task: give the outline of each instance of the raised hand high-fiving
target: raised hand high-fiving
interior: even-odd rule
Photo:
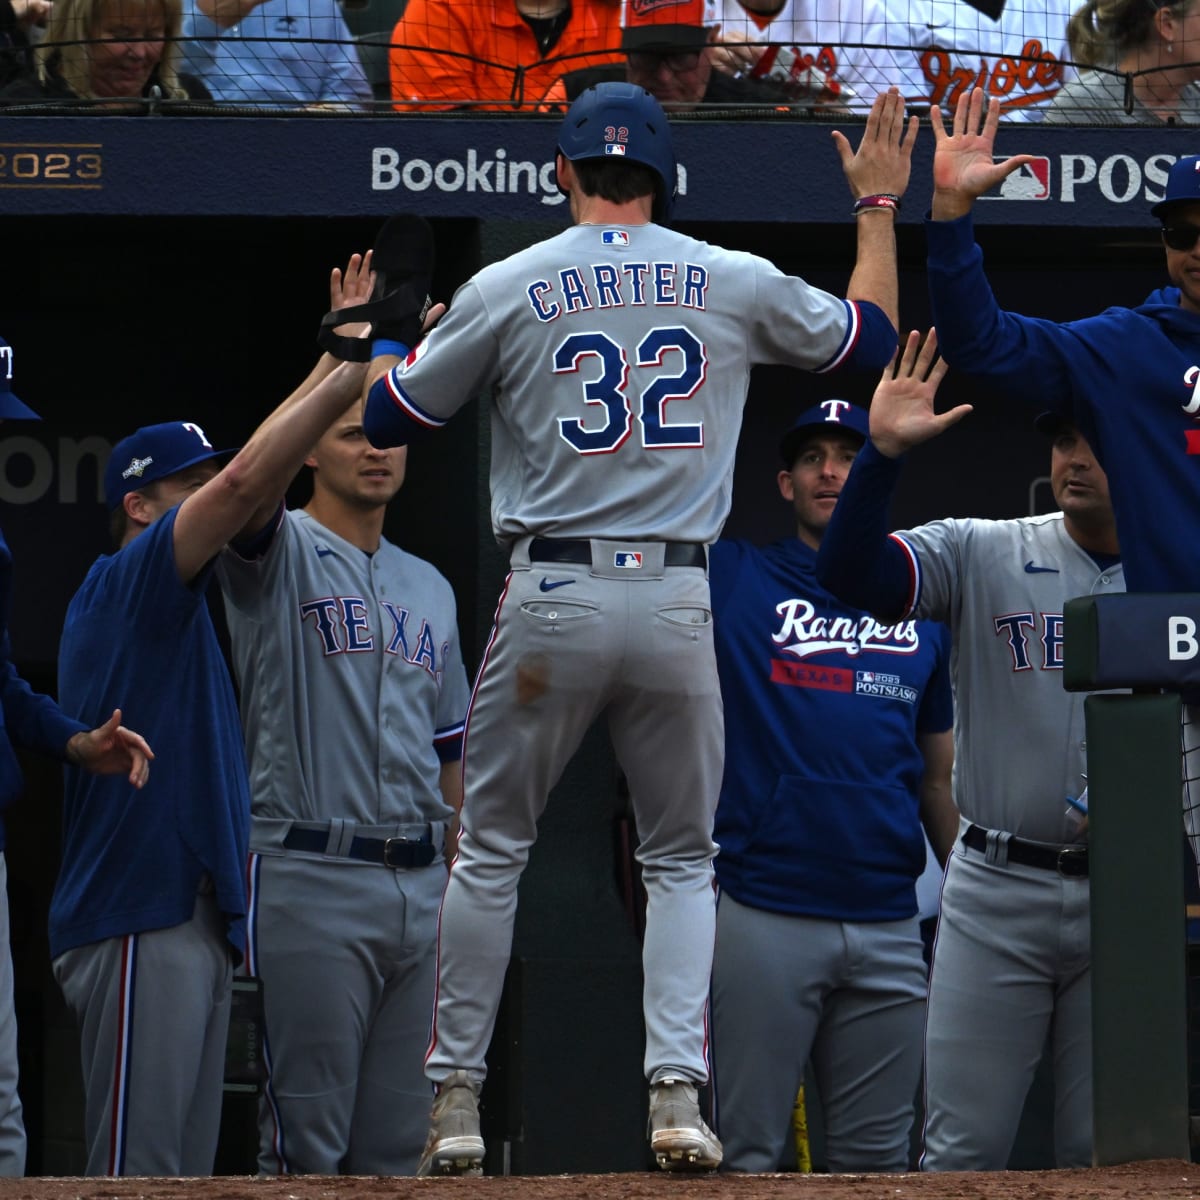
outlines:
[[[984,89],[977,87],[959,98],[954,111],[951,132],[946,132],[941,111],[936,105],[929,111],[935,140],[933,167],[934,190],[931,216],[936,220],[948,220],[963,216],[970,211],[973,201],[1021,166],[1033,160],[1033,156],[1026,154],[1015,155],[1000,162],[994,162],[994,145],[1001,109],[1001,102],[995,96],[985,105]]]

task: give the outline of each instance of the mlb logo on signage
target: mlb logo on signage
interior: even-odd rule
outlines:
[[[643,556],[641,552],[624,551],[616,551],[614,554],[614,567],[618,568],[635,569],[642,568]]]
[[[629,234],[625,231],[621,230],[606,230],[602,232],[602,244],[606,245],[627,246],[630,244]]]
[[[626,148],[623,144],[610,143],[605,145],[605,155],[619,155],[624,156],[626,153]]]
[[[1050,198],[1051,166],[1049,157],[1035,157],[1032,162],[1023,165],[1003,180],[997,192],[985,195],[980,199],[995,200],[1046,200]],[[998,163],[1005,161],[1005,156],[993,156],[993,160]]]

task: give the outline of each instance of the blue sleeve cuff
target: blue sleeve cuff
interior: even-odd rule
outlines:
[[[904,615],[911,592],[911,578],[905,553],[888,535],[887,521],[891,496],[900,471],[900,460],[881,455],[869,439],[856,457],[817,553],[816,572],[819,583],[840,599],[886,620],[896,620]]]
[[[898,344],[898,334],[890,319],[882,309],[872,302],[859,300],[853,302],[857,308],[860,320],[860,332],[856,343],[851,352],[849,360],[853,367],[880,372],[890,362]]]
[[[372,358],[389,355],[402,359],[406,358],[410,352],[410,348],[397,340],[384,338],[377,338],[372,341],[371,350]]]

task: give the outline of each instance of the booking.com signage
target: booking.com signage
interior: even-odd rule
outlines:
[[[456,115],[304,119],[299,117],[196,117],[118,121],[101,117],[5,117],[5,141],[0,147],[0,184],[6,213],[32,215],[114,213],[142,215],[387,216],[401,209],[433,216],[491,219],[567,219],[555,179],[553,153],[560,121],[545,117],[469,117]],[[1000,155],[1029,153],[1035,160],[1014,173],[976,209],[981,224],[1152,226],[1147,209],[1161,196],[1168,169],[1176,157],[1196,152],[1199,144],[1189,129],[1101,129],[1002,124],[995,147]],[[829,132],[833,122],[777,117],[758,121],[676,120],[671,124],[680,171],[679,220],[847,223],[850,198]],[[927,123],[918,136],[903,222],[920,222],[929,198],[933,139]],[[857,143],[862,122],[845,120],[842,130]]]

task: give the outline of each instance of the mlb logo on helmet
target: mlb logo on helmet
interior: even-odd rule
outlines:
[[[12,389],[14,359],[13,348],[0,337],[0,419],[14,419],[41,420],[40,416],[15,396]]]
[[[623,156],[627,153],[625,145],[617,143],[609,143],[605,145],[604,150],[606,155],[618,155]]]

